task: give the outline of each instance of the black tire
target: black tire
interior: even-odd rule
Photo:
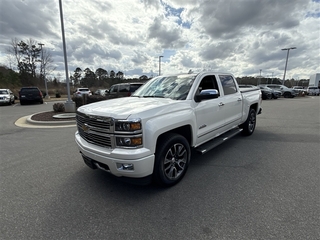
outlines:
[[[174,185],[178,183],[184,176],[188,168],[190,160],[191,154],[190,146],[187,140],[181,135],[172,133],[168,133],[160,137],[158,141],[157,146],[155,157],[155,162],[153,176],[155,183],[161,186],[165,187],[169,187]]]
[[[24,105],[25,103],[26,102],[20,101],[20,105]]]
[[[40,104],[43,104],[44,103],[42,99],[40,102]]]
[[[288,98],[291,97],[291,93],[287,92],[286,92],[283,94],[284,98]]]
[[[243,129],[242,134],[246,136],[248,136],[252,135],[255,129],[256,123],[256,113],[255,109],[251,108],[248,115],[247,119],[244,123],[240,125],[240,129],[241,128]]]

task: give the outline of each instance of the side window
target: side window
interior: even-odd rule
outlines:
[[[199,86],[199,94],[202,90],[209,89],[214,89],[219,90],[216,80],[215,76],[205,76],[201,81],[200,85]]]
[[[224,92],[225,95],[233,94],[237,92],[237,90],[235,82],[232,76],[228,75],[219,75]]]
[[[119,92],[129,92],[129,85],[127,84],[123,84],[119,86]]]
[[[116,85],[114,86],[112,86],[109,92],[112,93],[117,93],[118,86]]]

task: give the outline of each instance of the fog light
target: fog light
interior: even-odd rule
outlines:
[[[117,169],[120,170],[134,170],[134,165],[130,163],[117,163],[116,166],[117,164]]]

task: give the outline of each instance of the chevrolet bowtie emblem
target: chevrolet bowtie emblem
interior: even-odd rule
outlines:
[[[82,130],[87,133],[88,133],[90,129],[88,125],[87,124],[83,124],[82,126]]]

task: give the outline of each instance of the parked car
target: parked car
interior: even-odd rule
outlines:
[[[291,88],[289,88],[283,85],[277,84],[268,84],[264,85],[261,86],[265,86],[271,88],[271,89],[281,91],[281,95],[286,98],[293,98],[298,94]]]
[[[275,90],[265,86],[261,85],[259,85],[260,88],[262,92],[265,91],[270,91],[271,93],[271,97],[272,99],[276,99],[280,97],[281,97],[281,91]]]
[[[105,96],[106,94],[106,92],[107,94],[109,90],[107,89],[97,89],[94,93],[94,95],[98,95]]]
[[[38,87],[22,87],[19,92],[19,96],[20,104],[23,105],[29,102],[38,102],[41,104],[43,104],[43,97],[42,93]]]
[[[15,97],[13,93],[10,89],[0,89],[0,104],[6,104],[10,105],[15,103]]]
[[[112,97],[127,97],[132,95],[137,89],[141,87],[144,83],[138,82],[134,82],[136,83],[123,83],[115,84],[111,86],[109,92],[105,95],[115,95]]]
[[[319,88],[317,87],[311,87],[313,86],[307,88],[307,94],[310,95],[315,95],[319,96]]]
[[[92,95],[92,93],[89,88],[78,88],[74,91],[73,96],[76,97],[81,97],[85,94],[88,95]]]
[[[305,90],[302,86],[294,86],[293,89],[297,94],[299,94],[303,92],[306,92],[306,88]]]

